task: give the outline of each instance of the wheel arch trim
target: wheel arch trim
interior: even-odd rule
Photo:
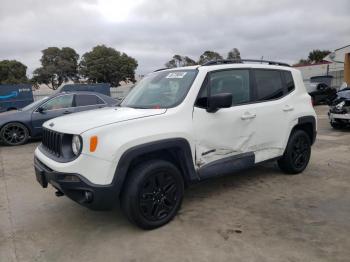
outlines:
[[[112,183],[115,185],[118,195],[120,195],[126,180],[129,169],[131,167],[132,161],[139,157],[152,153],[163,150],[169,150],[176,154],[178,158],[180,165],[181,170],[185,179],[184,183],[189,183],[199,181],[199,178],[195,170],[190,144],[186,139],[182,138],[173,138],[151,142],[135,146],[125,151],[119,160],[115,171],[114,176]]]

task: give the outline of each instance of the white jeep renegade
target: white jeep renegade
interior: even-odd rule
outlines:
[[[146,229],[151,229],[164,225],[172,219],[180,208],[185,187],[202,180],[236,172],[269,160],[277,160],[279,166],[285,173],[294,174],[302,172],[310,160],[311,148],[316,136],[316,117],[310,98],[305,89],[300,72],[282,63],[267,61],[244,60],[236,61],[220,60],[200,66],[160,70],[150,74],[138,83],[118,107],[99,109],[58,118],[45,122],[42,142],[36,150],[34,162],[37,180],[45,189],[50,183],[57,191],[56,196],[65,195],[77,202],[92,209],[109,209],[119,202],[128,219],[140,227]]]

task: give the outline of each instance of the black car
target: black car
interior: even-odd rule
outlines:
[[[329,103],[330,109],[328,114],[330,119],[330,123],[332,127],[338,129],[343,128],[350,125],[350,88],[346,88],[337,92],[336,97]]]
[[[0,138],[3,143],[10,146],[23,144],[27,142],[29,138],[41,137],[42,131],[42,124],[47,120],[68,114],[110,106],[114,106],[118,104],[118,101],[108,96],[102,94],[90,92],[62,92],[49,97],[45,97],[28,105],[20,110],[7,112],[0,114]]]
[[[331,87],[331,83],[334,76],[330,76],[326,75],[328,76],[315,76],[310,78],[310,83],[308,87],[307,88],[309,94],[312,98],[313,104],[316,105],[321,104],[328,103],[330,99],[334,98],[335,95],[337,91],[335,88]]]

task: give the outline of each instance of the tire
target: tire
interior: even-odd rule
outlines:
[[[179,210],[182,202],[184,191],[184,182],[180,171],[172,163],[161,160],[150,160],[142,163],[137,166],[128,174],[128,178],[121,197],[121,208],[131,222],[143,229],[150,230],[164,225],[171,221]]]
[[[333,122],[335,121],[332,122],[331,120],[330,125],[333,127],[331,128],[337,129],[341,129],[345,127],[345,124],[338,122]]]
[[[308,135],[305,131],[301,130],[295,130],[291,135],[288,142],[286,149],[283,156],[278,161],[278,165],[281,170],[287,174],[295,175],[300,173],[304,171],[308,164],[310,159],[311,153],[311,143],[310,139]]]
[[[1,140],[5,145],[9,146],[13,146],[25,144],[28,140],[29,138],[29,132],[27,128],[27,127],[20,123],[14,122],[13,123],[9,123],[7,124],[1,129],[0,134]]]

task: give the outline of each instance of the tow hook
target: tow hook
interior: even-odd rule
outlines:
[[[85,191],[84,194],[84,202],[87,203],[91,203],[93,200],[93,193],[89,191]]]
[[[55,195],[58,197],[64,196],[64,193],[58,190],[58,191],[55,192]]]

